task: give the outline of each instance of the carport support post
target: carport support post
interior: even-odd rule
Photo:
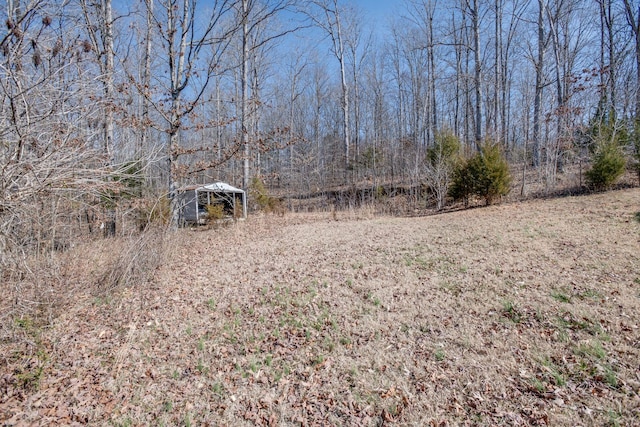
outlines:
[[[199,198],[198,194],[198,190],[197,187],[194,191],[195,195],[195,203],[196,221],[197,226],[200,223],[199,218],[199,209],[198,202]]]
[[[242,194],[243,212],[243,218],[246,219],[247,217],[247,203],[246,196],[247,192],[245,190]]]

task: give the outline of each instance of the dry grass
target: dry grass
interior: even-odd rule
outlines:
[[[10,425],[33,421],[51,425],[79,423],[123,425],[543,425],[564,426],[639,425],[640,413],[640,309],[640,254],[639,189],[587,196],[519,203],[418,218],[374,217],[373,212],[255,217],[225,229],[175,234],[167,261],[152,282],[78,304],[57,319],[41,341],[42,353],[30,365],[40,377],[30,389],[10,371],[0,371],[0,421]]]

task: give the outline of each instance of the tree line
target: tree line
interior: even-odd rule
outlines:
[[[139,0],[131,3],[108,0],[9,0],[0,6],[5,22],[0,34],[0,214],[4,248],[55,240],[60,215],[84,224],[137,198],[150,219],[154,206],[168,202],[176,222],[175,193],[183,186],[221,180],[248,189],[254,177],[282,195],[312,194],[348,185],[417,187],[433,176],[438,139],[455,138],[461,157],[471,157],[487,145],[497,146],[510,164],[537,171],[546,188],[552,189],[565,164],[595,157],[603,140],[615,140],[624,155],[638,158],[637,120],[640,107],[640,4],[633,0],[455,0],[405,0],[386,22],[374,24],[362,9],[346,0]],[[431,186],[440,206],[449,193]]]

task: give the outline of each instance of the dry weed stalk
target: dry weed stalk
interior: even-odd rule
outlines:
[[[158,227],[151,227],[139,235],[130,237],[122,240],[122,248],[117,252],[106,270],[98,280],[96,291],[100,294],[108,294],[121,287],[132,286],[147,282],[153,275],[156,269],[161,265],[163,258],[163,244],[165,231]]]
[[[4,174],[0,179],[0,305],[2,312],[0,319],[0,333],[5,337],[11,335],[14,320],[28,317],[47,324],[55,315],[83,286],[86,291],[91,285],[91,280],[73,268],[73,264],[87,265],[85,254],[73,250],[75,245],[82,245],[101,235],[99,227],[105,194],[119,191],[120,184],[111,178],[121,168],[105,166],[95,152],[84,147],[65,150],[56,150],[43,158],[31,157],[25,154],[20,163],[7,161]],[[145,268],[148,264],[147,258],[128,250],[117,252],[131,256]],[[140,248],[148,248],[146,243],[152,233],[146,233]],[[78,258],[72,259],[69,253],[75,254]]]

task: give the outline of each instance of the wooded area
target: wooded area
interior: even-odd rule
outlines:
[[[443,207],[454,192],[466,201],[475,193],[490,201],[509,189],[507,165],[497,166],[506,180],[489,195],[466,183],[487,169],[485,147],[494,147],[508,163],[509,169],[522,175],[521,193],[528,193],[526,176],[551,193],[563,168],[579,163],[581,170],[597,159],[603,166],[592,174],[603,174],[607,164],[638,169],[640,93],[640,4],[636,1],[516,0],[405,1],[384,28],[374,26],[356,5],[337,0],[148,0],[133,2],[94,1],[10,0],[0,5],[5,24],[0,33],[0,246],[3,281],[24,280],[26,257],[66,249],[77,236],[101,233],[127,235],[155,224],[177,224],[177,191],[184,186],[223,181],[251,190],[252,182],[277,197],[302,200],[321,195],[326,209],[351,205],[340,199],[353,194],[364,202],[395,194],[409,194],[424,206]],[[483,154],[474,171],[458,164],[475,153]],[[606,189],[614,179],[592,182]]]
[[[172,196],[177,187],[220,180],[248,187],[255,176],[282,195],[330,189],[345,184],[393,185],[418,184],[425,180],[425,154],[440,132],[453,132],[468,155],[487,140],[499,143],[511,164],[532,164],[551,190],[563,165],[588,158],[587,150],[604,131],[626,134],[627,154],[633,153],[634,121],[640,106],[640,64],[639,6],[636,2],[551,0],[503,1],[460,0],[456,3],[427,0],[408,0],[388,24],[388,30],[374,30],[363,11],[345,1],[259,0],[200,2],[193,0],[147,0],[138,2],[13,0],[2,6],[7,25],[2,36],[2,197],[5,213],[36,194],[70,195],[95,208],[91,200],[134,172],[146,194]]]

